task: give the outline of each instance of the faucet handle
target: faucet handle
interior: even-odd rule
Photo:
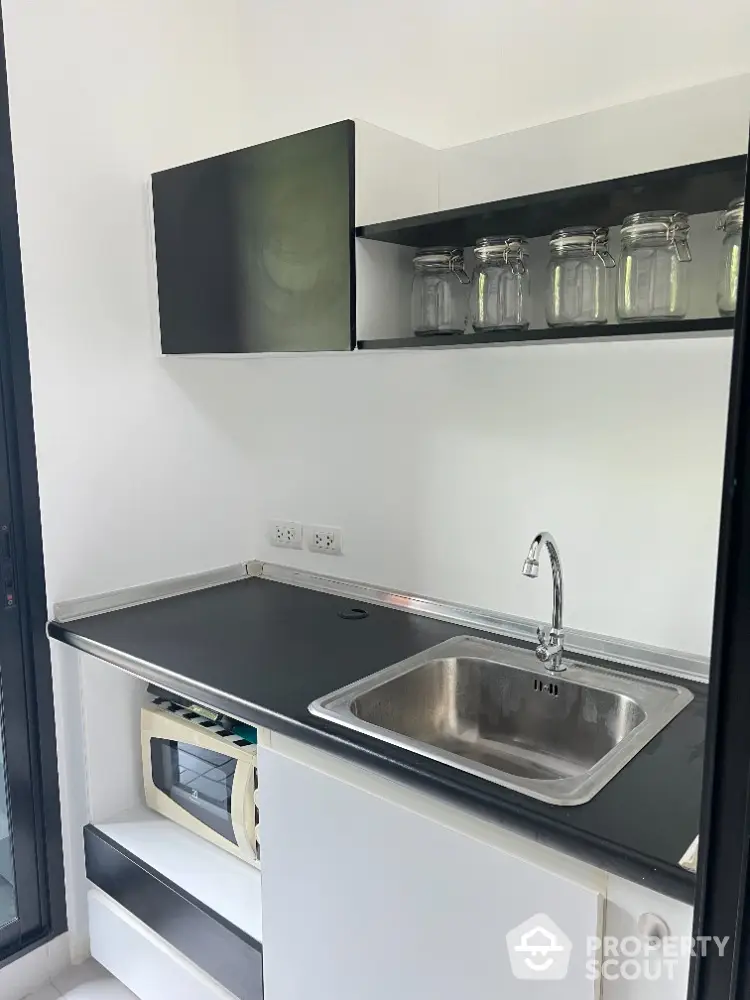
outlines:
[[[537,630],[537,638],[540,644],[544,646],[548,643],[548,638],[545,629],[538,625]]]

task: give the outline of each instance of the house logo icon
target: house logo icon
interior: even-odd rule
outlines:
[[[541,913],[532,917],[507,933],[506,940],[513,974],[516,978],[527,980],[562,980],[567,974],[572,946],[570,940],[548,915]]]

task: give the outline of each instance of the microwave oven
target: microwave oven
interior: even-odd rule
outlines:
[[[143,773],[146,803],[152,809],[245,861],[257,866],[259,862],[259,816],[257,802],[257,745],[188,707],[184,707],[158,696],[141,710],[141,742]]]

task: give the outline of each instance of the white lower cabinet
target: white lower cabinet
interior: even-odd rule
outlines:
[[[586,976],[586,939],[601,937],[606,875],[417,790],[329,755],[274,736],[271,748],[260,747],[264,968],[265,1000],[395,1000],[475,998],[597,1000],[599,981]],[[505,936],[515,931],[510,949]]]
[[[685,1000],[687,994],[693,914],[691,906],[616,877],[609,875],[605,911],[604,932],[605,936],[601,957],[602,1000]],[[644,938],[642,931],[650,926],[666,936],[661,940]]]

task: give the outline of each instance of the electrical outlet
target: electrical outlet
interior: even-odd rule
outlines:
[[[297,522],[281,521],[271,521],[268,525],[268,536],[271,545],[277,547],[300,549],[302,548],[303,535],[303,525]]]
[[[340,529],[320,526],[305,526],[305,534],[307,541],[307,546],[310,551],[333,555],[342,555],[342,533]]]

